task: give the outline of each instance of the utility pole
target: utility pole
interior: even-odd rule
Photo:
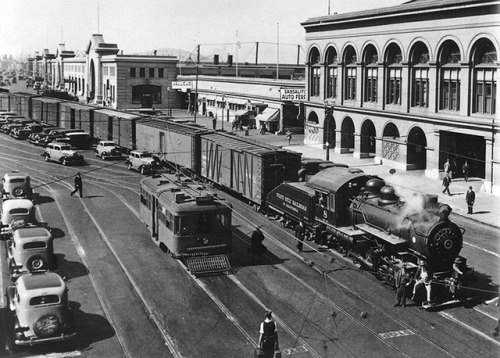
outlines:
[[[279,23],[277,23],[277,56],[276,73],[276,78],[278,81],[279,77]]]

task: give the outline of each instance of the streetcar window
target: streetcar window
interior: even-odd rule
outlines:
[[[216,213],[215,218],[215,226],[216,224],[215,230],[217,231],[221,231],[219,230],[224,229],[228,228],[229,225],[228,220],[228,216],[224,213]]]
[[[197,220],[196,216],[184,216],[180,218],[180,221],[181,235],[192,235],[197,233]]]
[[[199,233],[208,233],[212,232],[212,222],[210,219],[210,214],[206,213],[203,213],[198,216],[198,229]]]

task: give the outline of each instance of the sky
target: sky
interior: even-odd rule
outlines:
[[[151,52],[155,49],[172,48],[194,52],[197,44],[201,45],[201,55],[211,56],[215,53],[221,54],[221,61],[225,54],[238,52],[240,62],[254,62],[255,42],[259,42],[259,53],[269,51],[271,47],[275,48],[279,38],[281,56],[296,56],[297,46],[305,44],[305,32],[300,23],[310,18],[327,15],[330,6],[330,13],[343,13],[399,5],[407,0],[197,0],[0,0],[0,55],[12,55],[15,59],[28,57],[46,49],[55,54],[59,43],[64,43],[67,50],[84,51],[93,33],[101,33],[107,43],[114,43],[126,54]],[[236,42],[242,43],[236,51]],[[178,53],[157,53],[176,55]]]

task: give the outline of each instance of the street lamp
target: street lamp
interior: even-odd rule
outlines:
[[[221,108],[222,106],[222,131],[224,131],[224,114],[225,106],[225,102],[224,93],[222,96]]]

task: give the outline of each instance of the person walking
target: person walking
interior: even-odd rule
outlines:
[[[469,165],[466,159],[462,167],[462,170],[465,181],[467,182],[469,177],[469,169],[470,171]]]
[[[217,121],[216,117],[213,117],[212,121],[213,125],[213,129],[216,130],[216,127]]]
[[[78,191],[80,199],[81,198],[83,198],[82,189],[82,180],[80,172],[78,172],[75,177],[74,180],[74,187],[75,189],[71,192],[70,196],[72,196]]]
[[[395,284],[397,292],[396,297],[396,302],[393,307],[399,306],[406,307],[406,288],[410,285],[411,281],[410,277],[406,271],[406,265],[407,264],[403,263],[401,268],[395,275]]]
[[[449,191],[449,187],[451,183],[451,178],[449,173],[447,173],[443,180],[442,185],[444,186],[443,193],[447,192],[449,196],[451,196],[450,189]]]
[[[473,191],[472,186],[469,186],[469,189],[466,194],[466,200],[468,208],[468,214],[472,215],[473,213],[473,207],[475,200],[475,192]]]
[[[249,249],[250,255],[251,253],[251,258],[252,262],[253,262],[256,255],[260,256],[265,252],[267,248],[263,245],[264,237],[264,235],[261,230],[257,225],[251,237],[251,245]]]
[[[297,239],[297,245],[296,245],[298,252],[302,252],[303,248],[303,244],[305,233],[304,223],[301,221],[296,225],[295,230],[295,236]]]
[[[451,164],[449,159],[447,159],[445,163],[443,168],[445,173],[445,175],[449,175],[449,174],[451,170]]]
[[[287,132],[287,135],[288,145],[290,145],[292,137],[292,136],[291,132]]]
[[[265,317],[264,321],[260,324],[259,337],[258,345],[260,350],[265,358],[273,358],[275,351],[279,350],[278,337],[277,330],[277,326],[275,322],[272,318],[272,312],[268,310],[265,313]]]

